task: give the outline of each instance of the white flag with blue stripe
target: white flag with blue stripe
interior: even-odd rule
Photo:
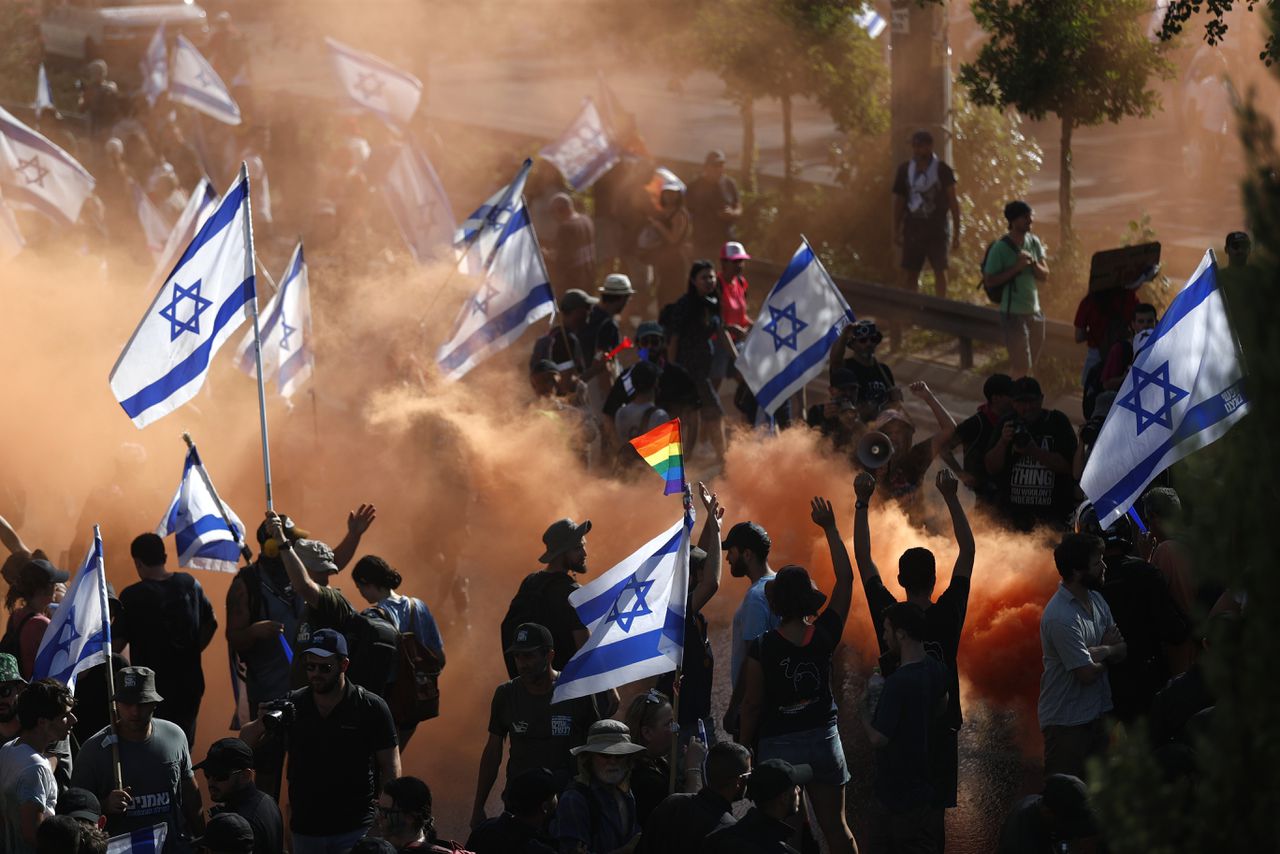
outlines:
[[[876,10],[873,6],[868,5],[866,9],[853,15],[853,19],[868,35],[872,39],[876,39],[887,28],[887,22]]]
[[[0,183],[4,188],[9,203],[16,209],[34,210],[63,225],[75,225],[85,201],[94,189],[95,180],[75,159],[42,135],[28,127],[4,109],[0,107]]]
[[[598,578],[570,594],[569,601],[590,633],[587,641],[566,664],[556,683],[552,703],[586,696],[677,669],[682,663],[688,584],[689,548],[694,519],[691,508],[672,526]]]
[[[308,276],[302,245],[300,241],[296,246],[278,290],[263,309],[259,332],[261,341],[263,380],[265,384],[275,377],[280,395],[288,399],[296,392],[311,374],[314,366],[314,351],[312,345]],[[236,363],[240,370],[252,377],[256,377],[256,362],[253,346],[253,330],[249,329],[237,347]]]
[[[56,113],[56,108],[53,101],[51,89],[45,66],[42,62],[38,68],[36,92],[33,107],[37,120],[41,117],[44,110]]]
[[[164,822],[148,828],[142,828],[134,830],[129,833],[109,838],[107,844],[107,854],[160,854],[163,850],[167,835],[168,825]]]
[[[0,260],[8,260],[19,254],[25,246],[25,242],[12,211],[7,204],[2,194],[0,194]]]
[[[157,263],[163,260],[165,248],[169,238],[173,232],[175,223],[169,221],[162,212],[150,199],[146,192],[137,182],[130,178],[129,183],[141,229],[149,251]]]
[[[255,299],[255,281],[250,262],[253,250],[247,227],[249,183],[242,166],[242,173],[189,245],[158,292],[110,373],[110,386],[124,410],[139,429],[160,418],[194,397],[203,385],[214,354],[249,315],[251,301]]]
[[[182,253],[191,242],[200,228],[217,207],[219,198],[211,183],[205,178],[201,178],[189,197],[186,205],[166,238],[151,279],[146,287],[148,291],[154,290],[173,269]]]
[[[408,248],[418,263],[426,263],[451,244],[457,225],[455,216],[444,188],[425,152],[412,142],[405,142],[383,179],[383,194]]]
[[[347,95],[354,103],[382,117],[402,124],[407,123],[416,111],[421,97],[422,83],[413,75],[372,54],[357,50],[327,36],[325,41],[329,49],[331,62],[336,76]]]
[[[464,262],[491,245],[480,272],[482,278],[477,292],[463,304],[452,338],[438,350],[437,360],[446,378],[457,380],[490,355],[507,346],[535,321],[554,314],[556,304],[543,259],[523,198],[515,195],[511,212],[495,233],[490,233],[490,220],[486,217],[474,234]],[[496,203],[487,204],[495,218],[505,213],[507,203],[499,198]],[[522,185],[528,164],[516,179]]]
[[[829,351],[844,327],[853,320],[852,310],[807,242],[798,250],[766,299],[756,323],[739,350],[738,369],[755,396],[762,411],[771,414],[790,397],[823,371]]]
[[[150,107],[154,106],[160,95],[168,89],[169,82],[167,48],[165,37],[165,26],[162,22],[155,31],[139,64],[142,81],[142,91]]]
[[[1217,264],[1210,250],[1169,307],[1144,346],[1138,352],[1106,418],[1080,481],[1104,528],[1126,512],[1156,475],[1177,461],[1217,440],[1249,411],[1250,402],[1242,359],[1217,278]]]
[[[244,535],[244,525],[228,505],[220,500],[210,488],[211,480],[195,448],[191,446],[185,459],[182,480],[168,511],[155,531],[161,537],[174,536],[179,566],[198,569],[233,573],[237,571]],[[235,530],[227,524],[228,519]]]
[[[207,60],[185,36],[179,34],[175,41],[171,65],[168,71],[169,98],[171,102],[184,104],[216,120],[229,125],[240,125],[242,113],[226,85]]]
[[[56,678],[73,690],[79,673],[106,661],[111,641],[108,603],[101,536],[95,525],[93,541],[88,553],[59,606],[53,613],[37,652],[31,679]]]
[[[556,167],[569,185],[577,192],[587,189],[621,160],[621,152],[612,140],[593,100],[587,96],[579,113],[571,125],[559,138],[542,149],[539,154]]]
[[[521,201],[524,186],[532,166],[532,160],[526,159],[512,182],[497,191],[470,215],[456,230],[454,236],[454,248],[460,263],[459,269],[464,273],[477,276],[482,275],[488,268],[493,251],[508,221]]]

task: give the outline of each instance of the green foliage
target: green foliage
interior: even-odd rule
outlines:
[[[1025,115],[1039,121],[1049,112],[1076,126],[1090,126],[1131,116],[1148,117],[1159,104],[1158,94],[1147,86],[1151,75],[1172,76],[1172,66],[1148,40],[1138,20],[1148,10],[1148,0],[986,0],[973,0],[970,8],[979,26],[991,36],[974,63],[962,66],[959,78],[977,104],[1013,106]]]
[[[1280,575],[1275,570],[1275,548],[1266,532],[1274,527],[1274,509],[1280,501],[1274,472],[1280,471],[1280,445],[1275,440],[1280,424],[1280,304],[1273,297],[1280,285],[1280,157],[1272,125],[1251,104],[1241,112],[1240,125],[1249,168],[1244,194],[1254,249],[1246,275],[1236,282],[1223,275],[1232,318],[1248,364],[1250,413],[1222,439],[1183,462],[1177,489],[1193,511],[1187,541],[1195,547],[1196,569],[1248,598],[1239,633],[1214,633],[1202,662],[1217,700],[1206,737],[1195,752],[1196,785],[1190,794],[1153,771],[1145,746],[1136,741],[1110,758],[1097,799],[1111,833],[1108,846],[1117,854],[1186,851],[1250,852],[1275,850],[1280,809],[1280,734],[1275,715],[1280,705],[1280,683],[1274,671],[1280,648],[1275,619],[1280,610]]]
[[[1223,17],[1235,7],[1240,6],[1251,12],[1261,5],[1260,0],[1170,0],[1158,37],[1165,41],[1172,40],[1183,31],[1186,24],[1194,14],[1206,13],[1208,17],[1204,24],[1204,39],[1209,45],[1218,46],[1227,34],[1228,26]],[[1280,0],[1265,0],[1265,11],[1271,18],[1272,32],[1258,58],[1268,66],[1280,61],[1280,41],[1275,34],[1276,28],[1274,22],[1280,13]]]

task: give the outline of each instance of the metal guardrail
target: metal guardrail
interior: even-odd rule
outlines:
[[[843,277],[832,277],[857,316],[869,315],[881,323],[920,327],[955,336],[959,342],[960,366],[965,369],[973,368],[973,341],[982,341],[1004,345],[999,309],[940,298],[936,296]],[[1070,324],[1054,320],[1045,320],[1046,335],[1042,354],[1064,358],[1069,361],[1083,359],[1082,346],[1075,342],[1073,328]],[[764,275],[766,279],[776,280],[784,270],[784,266],[768,260],[751,261],[751,269]]]

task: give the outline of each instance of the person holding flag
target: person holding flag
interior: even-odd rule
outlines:
[[[831,662],[847,619],[854,582],[852,563],[838,529],[831,503],[820,496],[811,500],[811,519],[825,533],[836,580],[830,598],[817,588],[804,566],[783,566],[765,588],[765,597],[781,624],[750,643],[742,670],[741,743],[755,750],[758,761],[778,760],[813,768],[813,780],[804,786],[829,851],[853,853],[857,850],[845,816],[845,786],[850,779],[837,726],[837,707],[831,687]]]

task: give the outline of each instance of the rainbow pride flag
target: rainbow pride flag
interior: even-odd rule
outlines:
[[[665,423],[630,441],[642,458],[665,479],[664,495],[683,494],[685,482],[679,418]]]

